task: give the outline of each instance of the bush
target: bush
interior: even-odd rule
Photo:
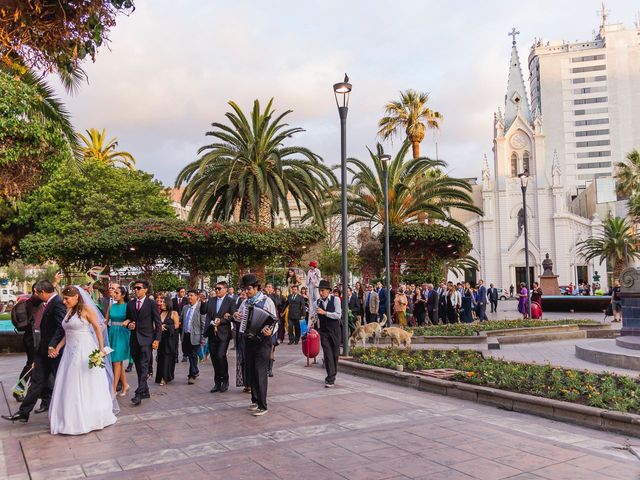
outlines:
[[[489,331],[507,329],[522,328],[539,327],[559,325],[598,325],[596,321],[584,319],[576,320],[555,320],[551,321],[543,320],[493,320],[480,323],[476,322],[467,324],[463,323],[422,327],[408,327],[407,330],[412,330],[415,336],[471,336],[479,334],[482,331]]]

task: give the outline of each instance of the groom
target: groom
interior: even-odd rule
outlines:
[[[67,311],[62,299],[56,292],[52,283],[47,280],[40,280],[33,287],[34,294],[44,302],[44,310],[40,322],[36,321],[34,325],[34,336],[40,336],[39,343],[36,347],[36,352],[30,387],[17,413],[13,415],[2,416],[5,420],[27,422],[31,411],[34,407],[38,398],[42,397],[41,407],[34,412],[40,413],[48,410],[52,392],[49,386],[49,375],[55,376],[60,360],[60,355],[56,354],[55,348],[65,335],[62,323]]]
[[[162,324],[159,312],[155,301],[146,297],[149,285],[146,280],[137,280],[134,285],[133,290],[136,298],[128,303],[126,309],[126,319],[121,325],[131,330],[130,343],[131,355],[134,361],[138,378],[138,387],[131,401],[136,406],[140,405],[142,399],[150,398],[147,381],[148,377],[150,359],[152,358],[152,349],[157,351],[162,332]]]

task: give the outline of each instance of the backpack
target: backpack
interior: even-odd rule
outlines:
[[[20,332],[24,332],[27,328],[30,323],[29,313],[27,304],[27,300],[22,300],[15,304],[15,305],[11,311],[11,321],[16,331]]]

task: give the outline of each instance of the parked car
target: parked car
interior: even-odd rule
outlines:
[[[508,291],[505,291],[505,289],[498,287],[497,286],[498,296],[499,300],[502,301],[506,300],[509,298]]]

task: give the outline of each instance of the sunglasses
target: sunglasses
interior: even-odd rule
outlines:
[[[216,292],[217,291],[220,291],[224,289],[224,287],[215,287]]]
[[[146,288],[142,286],[141,286],[135,286],[131,289],[136,290],[142,290]]]

